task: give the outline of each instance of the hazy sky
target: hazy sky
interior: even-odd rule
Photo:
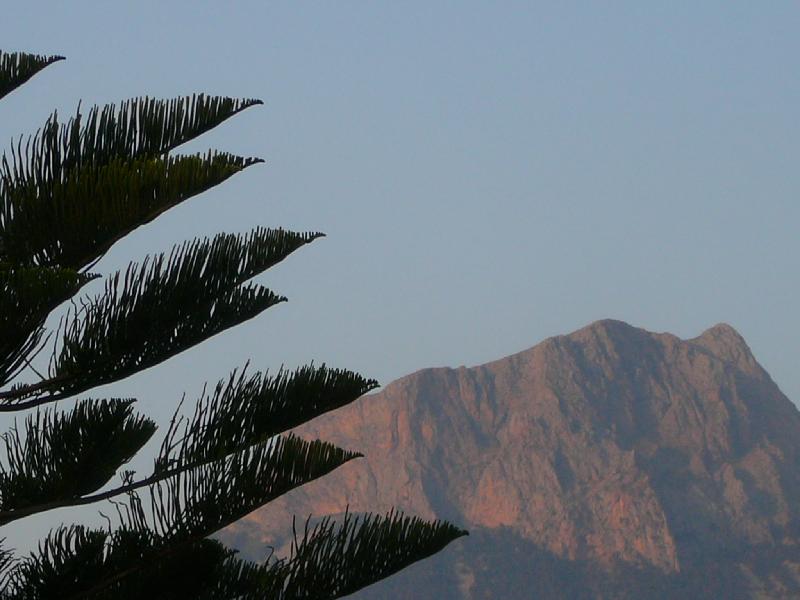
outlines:
[[[193,399],[205,380],[216,380],[251,357],[256,367],[295,365],[312,360],[355,369],[384,383],[422,367],[472,365],[499,358],[607,316],[688,338],[723,320],[742,332],[760,361],[791,399],[800,400],[798,291],[800,199],[800,4],[794,1],[618,2],[188,2],[26,2],[3,3],[0,47],[68,56],[0,103],[0,142],[37,129],[54,107],[67,116],[81,99],[85,106],[143,95],[170,97],[196,92],[261,97],[267,105],[248,111],[185,148],[193,151],[214,148],[263,157],[268,161],[172,211],[119,243],[95,270],[104,273],[190,237],[263,225],[324,231],[329,234],[259,279],[291,300],[248,323],[139,376],[95,394],[137,395],[142,411],[163,419],[185,391]]]

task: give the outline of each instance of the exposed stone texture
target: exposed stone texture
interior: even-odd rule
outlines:
[[[529,350],[476,368],[426,369],[403,378],[341,410],[317,419],[297,431],[304,437],[317,437],[364,452],[366,457],[287,496],[231,527],[223,536],[251,553],[268,545],[281,546],[292,515],[320,515],[350,511],[387,511],[393,506],[421,516],[447,518],[480,534],[458,541],[439,556],[357,596],[364,598],[395,597],[433,598],[640,597],[800,597],[800,518],[800,414],[755,360],[743,338],[729,325],[717,325],[691,341],[649,332],[606,319],[568,335],[549,339]]]

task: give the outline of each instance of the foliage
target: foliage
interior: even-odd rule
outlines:
[[[219,152],[173,156],[172,150],[261,101],[198,95],[164,101],[146,98],[80,111],[63,123],[54,112],[34,136],[16,141],[0,161],[0,412],[28,413],[3,436],[5,460],[0,466],[0,526],[53,509],[111,500],[115,515],[104,529],[72,524],[56,526],[31,554],[19,558],[0,545],[0,599],[142,598],[334,598],[353,592],[436,552],[465,532],[445,522],[426,522],[396,513],[346,517],[338,524],[328,519],[296,536],[290,555],[258,564],[246,562],[209,536],[250,512],[360,456],[325,442],[301,440],[287,431],[315,417],[348,404],[376,387],[376,382],[346,370],[311,365],[292,371],[250,372],[247,364],[203,393],[187,417],[177,408],[147,476],[123,468],[157,431],[156,423],[134,411],[135,399],[77,399],[67,411],[53,404],[136,374],[256,316],[285,298],[250,280],[323,235],[318,232],[301,233],[259,227],[244,235],[225,234],[178,244],[169,253],[146,257],[107,277],[101,292],[69,302],[55,331],[45,331],[46,318],[98,276],[89,271],[118,240],[173,207],[261,161]],[[61,57],[0,52],[0,99]],[[32,366],[34,357],[49,346],[50,362],[42,374]],[[37,381],[16,382],[22,374],[39,376]]]

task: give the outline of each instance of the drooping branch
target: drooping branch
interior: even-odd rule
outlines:
[[[307,525],[302,536],[296,536],[290,556],[282,558],[270,557],[263,565],[242,560],[233,555],[218,554],[219,561],[214,567],[213,584],[199,593],[196,597],[203,600],[234,598],[241,600],[296,600],[314,598],[334,599],[349,595],[441,550],[451,542],[468,534],[445,521],[425,521],[394,512],[384,515],[369,514],[360,516],[346,514],[340,523],[326,517],[313,529]],[[150,570],[147,584],[157,590],[169,585],[169,576]]]
[[[245,480],[255,477],[253,469],[261,468],[269,460],[268,468],[274,473],[281,473],[280,469],[288,463],[299,461],[298,457],[307,456],[306,461],[311,461],[309,480],[304,479],[302,470],[290,476],[300,479],[288,480],[282,475],[271,483],[272,487],[283,481],[283,491],[276,492],[275,497],[321,475],[313,475],[318,464],[338,460],[348,461],[360,457],[359,453],[348,453],[324,442],[306,442],[290,435],[273,442],[261,443],[245,447],[242,451],[213,462],[190,462],[174,463],[144,478],[136,480],[131,479],[131,474],[126,475],[122,484],[116,487],[92,494],[60,499],[39,504],[34,504],[8,511],[0,511],[0,524],[4,524],[36,514],[59,508],[82,506],[113,499],[126,494],[130,495],[144,488],[148,488],[167,498],[171,494],[180,502],[177,491],[188,479],[191,486],[195,480],[201,480],[206,484],[225,486],[225,478],[231,476],[225,469],[241,472],[243,462],[249,461],[249,472],[241,476]],[[278,447],[284,454],[278,453],[265,459],[264,455],[272,452],[273,446]],[[170,482],[170,488],[164,493],[164,481]],[[213,496],[208,493],[206,501],[211,503]]]
[[[206,539],[187,540],[166,545],[164,539],[147,529],[123,529],[113,533],[76,527],[64,528],[52,533],[37,553],[30,556],[20,566],[18,576],[11,581],[16,591],[26,591],[25,598],[45,600],[48,591],[57,590],[63,600],[123,600],[147,597],[189,597],[205,600],[236,598],[240,600],[296,600],[314,598],[340,598],[387,577],[408,566],[439,551],[451,542],[467,533],[443,521],[428,522],[393,512],[386,515],[345,516],[339,524],[327,517],[313,529],[307,525],[303,534],[295,538],[291,554],[284,558],[270,558],[263,565],[241,560],[218,542]]]
[[[11,53],[0,51],[0,100],[12,91],[26,82],[41,70],[57,61],[64,60],[64,56],[48,56],[17,52]]]
[[[147,487],[191,469],[195,469],[268,441],[276,435],[326,412],[351,403],[378,384],[349,371],[323,367],[304,366],[293,372],[281,371],[272,378],[259,372],[247,377],[245,368],[240,372],[234,371],[229,378],[218,383],[213,393],[203,395],[198,402],[193,417],[182,425],[176,415],[163,441],[151,475],[139,480],[128,479],[122,485],[93,494],[78,497],[71,495],[6,512],[0,511],[0,522],[15,520],[34,514],[66,506],[86,505],[109,499]]]
[[[469,534],[445,521],[429,522],[394,511],[384,516],[371,514],[356,516],[347,513],[339,524],[327,517],[312,529],[306,528],[301,538],[296,533],[291,555],[287,562],[288,571],[280,598],[293,599],[314,597],[325,598],[338,598],[348,595],[389,576],[418,561],[434,554],[456,539]]]
[[[146,515],[138,495],[132,494],[128,504],[118,510],[123,525],[112,532],[92,531],[77,527],[63,528],[51,534],[38,551],[23,561],[12,584],[37,591],[59,589],[61,598],[87,598],[104,597],[103,592],[137,589],[137,575],[153,576],[154,567],[205,544],[206,537],[290,490],[322,476],[359,455],[319,441],[306,442],[293,436],[288,436],[160,482],[151,488],[151,516]]]
[[[155,422],[133,413],[133,399],[103,401],[82,401],[66,414],[50,410],[39,411],[27,417],[24,423],[24,435],[16,426],[1,437],[7,456],[4,464],[0,466],[0,526],[43,505],[59,504],[63,506],[104,486],[116,473],[150,438],[156,430]]]
[[[85,116],[79,107],[75,115],[65,123],[59,122],[57,113],[53,113],[42,128],[33,136],[26,139],[19,138],[13,146],[10,157],[5,155],[0,163],[0,179],[7,184],[45,186],[63,181],[75,170],[87,167],[97,168],[118,160],[125,161],[138,158],[156,158],[212,129],[231,117],[248,108],[263,102],[256,99],[241,99],[198,94],[191,96],[162,100],[144,97],[128,100],[119,105],[93,106]]]
[[[293,489],[325,475],[340,466],[363,455],[356,452],[347,451],[322,441],[306,441],[290,434],[266,443],[256,445],[223,459],[160,481],[151,488],[152,529],[165,538],[177,541],[206,537],[245,516],[254,510]],[[125,526],[139,527],[142,516],[129,519]]]
[[[90,165],[72,171],[62,180],[44,185],[23,182],[19,184],[0,183],[0,249],[3,253],[2,259],[17,264],[69,267],[77,270],[85,267],[101,256],[117,241],[138,227],[151,221],[169,209],[219,184],[261,160],[210,152],[205,155],[195,155],[161,158],[141,157],[133,159],[116,159],[108,164]]]
[[[327,412],[349,404],[376,387],[377,383],[351,371],[309,365],[292,372],[282,370],[272,377],[258,372],[247,377],[247,368],[231,373],[227,381],[220,381],[212,393],[202,395],[196,405],[193,417],[180,428],[176,417],[165,438],[155,465],[155,472],[160,472],[175,464],[200,464],[221,458],[282,433]]]
[[[12,551],[4,547],[5,539],[0,539],[0,598],[5,599],[9,597],[8,590],[11,573],[16,561],[13,551]]]
[[[52,532],[35,553],[26,558],[11,575],[9,597],[30,600],[138,600],[143,598],[209,600],[233,598],[245,599],[236,595],[208,595],[218,588],[217,580],[226,573],[225,565],[233,558],[234,552],[216,541],[205,539],[169,546],[151,532],[134,530],[119,530],[114,532],[77,526],[59,528]]]
[[[222,235],[179,246],[168,256],[160,255],[139,265],[132,265],[124,275],[118,273],[107,281],[105,292],[86,305],[81,312],[74,312],[65,325],[60,350],[54,357],[48,380],[0,393],[0,412],[32,407],[76,394],[96,386],[121,379],[159,363],[229,328],[256,316],[265,309],[286,300],[263,287],[245,282],[280,261],[300,247],[320,237],[320,233],[297,233],[259,228],[247,235]]]
[[[37,268],[38,267],[23,268],[0,265],[0,386],[10,382],[27,365],[39,347],[44,332],[43,323],[52,310],[75,294],[84,285],[96,277],[93,275],[83,274],[67,269]]]

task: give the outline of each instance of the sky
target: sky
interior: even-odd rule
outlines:
[[[668,331],[686,339],[719,322],[729,322],[745,337],[757,358],[791,400],[800,401],[798,294],[800,290],[800,118],[800,4],[792,1],[622,2],[302,2],[237,1],[4,2],[0,24],[0,48],[67,56],[0,103],[0,148],[7,149],[12,137],[36,131],[54,108],[66,116],[83,107],[144,95],[166,98],[198,92],[260,98],[266,101],[180,149],[188,153],[214,148],[267,160],[173,210],[119,242],[94,270],[104,275],[185,239],[264,226],[323,231],[328,234],[257,279],[290,300],[251,321],[136,377],[96,391],[94,396],[137,396],[140,409],[163,423],[184,393],[188,399],[247,360],[260,369],[317,362],[353,369],[385,383],[421,368],[480,364],[530,347],[550,336],[568,333],[601,318],[616,318],[652,331]],[[48,529],[52,522],[29,520],[7,535],[12,545]]]

